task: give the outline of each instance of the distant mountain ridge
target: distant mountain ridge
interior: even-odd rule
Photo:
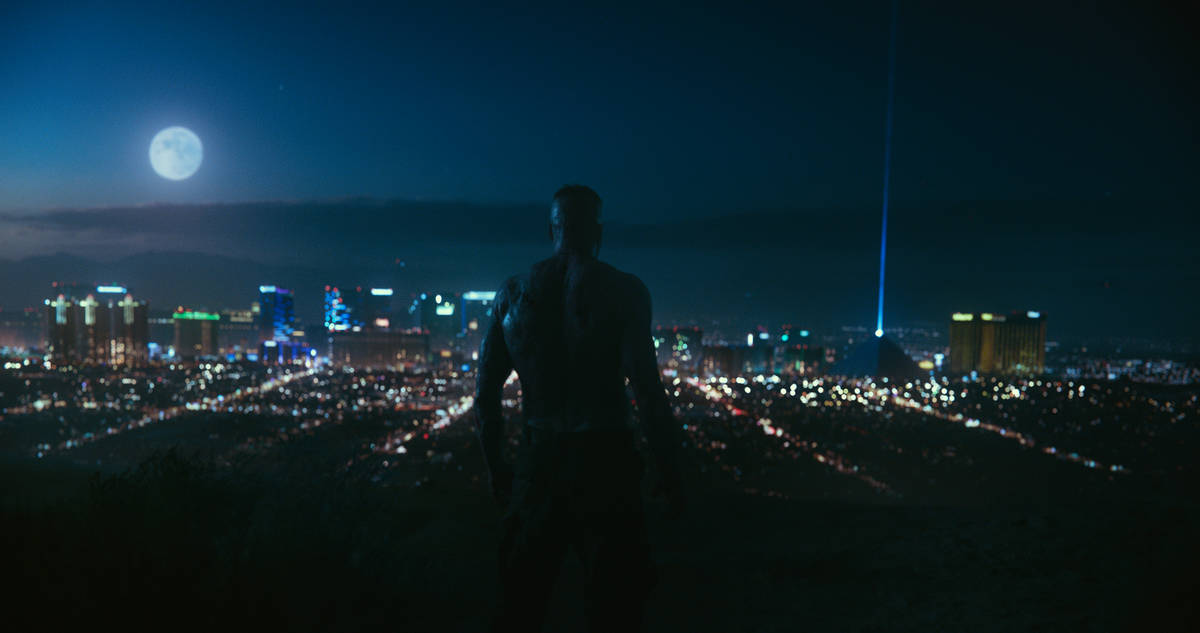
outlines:
[[[428,242],[542,244],[546,238],[547,206],[530,204],[483,204],[430,201],[352,199],[310,202],[256,202],[213,204],[162,204],[91,209],[65,209],[25,215],[0,215],[0,223],[63,236],[88,235],[93,242],[143,236],[151,243],[162,242],[161,250],[214,250],[195,246],[215,240],[243,241],[263,248],[268,260],[303,243],[334,251],[338,245],[377,251],[384,243],[409,244]],[[1175,242],[1195,221],[1194,210],[1174,203],[1132,204],[1124,200],[1104,199],[1088,201],[1014,202],[990,201],[892,207],[889,240],[899,245],[933,238],[941,240],[966,239],[998,235],[1036,239],[1035,232],[1097,237],[1136,236]],[[678,220],[648,219],[644,222],[606,218],[605,241],[615,246],[690,247],[785,247],[800,239],[815,239],[841,247],[853,244],[872,244],[878,241],[879,208],[844,208],[772,210],[746,209],[734,214],[706,215]]]
[[[549,252],[545,206],[365,200],[306,203],[277,202],[212,205],[159,205],[54,211],[33,217],[0,216],[0,239],[43,240],[57,254],[0,260],[0,306],[8,308],[41,304],[53,280],[125,283],[156,308],[212,308],[248,306],[262,282],[295,286],[298,313],[309,321],[320,320],[322,287],[327,283],[391,285],[399,298],[424,290],[490,289]],[[931,209],[895,208],[889,229],[887,321],[940,320],[953,311],[1038,309],[1049,313],[1051,338],[1064,331],[1190,336],[1200,294],[1200,253],[1190,245],[1194,217],[1171,205],[1117,213],[1124,201],[1104,200],[1072,203],[957,203]],[[733,315],[765,322],[832,324],[873,322],[878,271],[878,210],[836,209],[817,211],[750,211],[740,214],[638,223],[611,218],[606,221],[601,256],[645,279],[654,294],[656,320],[683,321],[702,315]],[[1055,226],[1056,236],[1048,238],[1042,226]]]

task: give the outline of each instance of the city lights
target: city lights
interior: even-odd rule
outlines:
[[[196,311],[183,311],[172,314],[172,318],[184,320],[210,320],[215,321],[220,319],[220,314]]]

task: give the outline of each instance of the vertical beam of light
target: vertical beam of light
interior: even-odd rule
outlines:
[[[890,33],[888,72],[888,97],[886,115],[884,171],[883,180],[882,218],[878,294],[877,325],[875,332],[876,337],[883,337],[883,316],[886,256],[891,159],[895,78],[895,67],[898,9],[898,0],[893,0]]]

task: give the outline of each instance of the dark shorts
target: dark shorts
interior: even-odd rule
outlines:
[[[500,605],[494,630],[539,631],[550,592],[567,551],[573,548],[583,565],[587,616],[593,630],[639,630],[643,603],[656,578],[647,543],[641,492],[641,480],[644,467],[630,431],[593,431],[558,433],[525,426],[517,460],[511,500],[504,516],[499,556]]]

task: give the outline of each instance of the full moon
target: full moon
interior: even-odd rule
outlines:
[[[189,129],[177,125],[162,130],[155,135],[150,145],[149,152],[150,163],[155,171],[164,178],[177,181],[189,178],[198,170],[202,161],[202,146],[199,137]]]

